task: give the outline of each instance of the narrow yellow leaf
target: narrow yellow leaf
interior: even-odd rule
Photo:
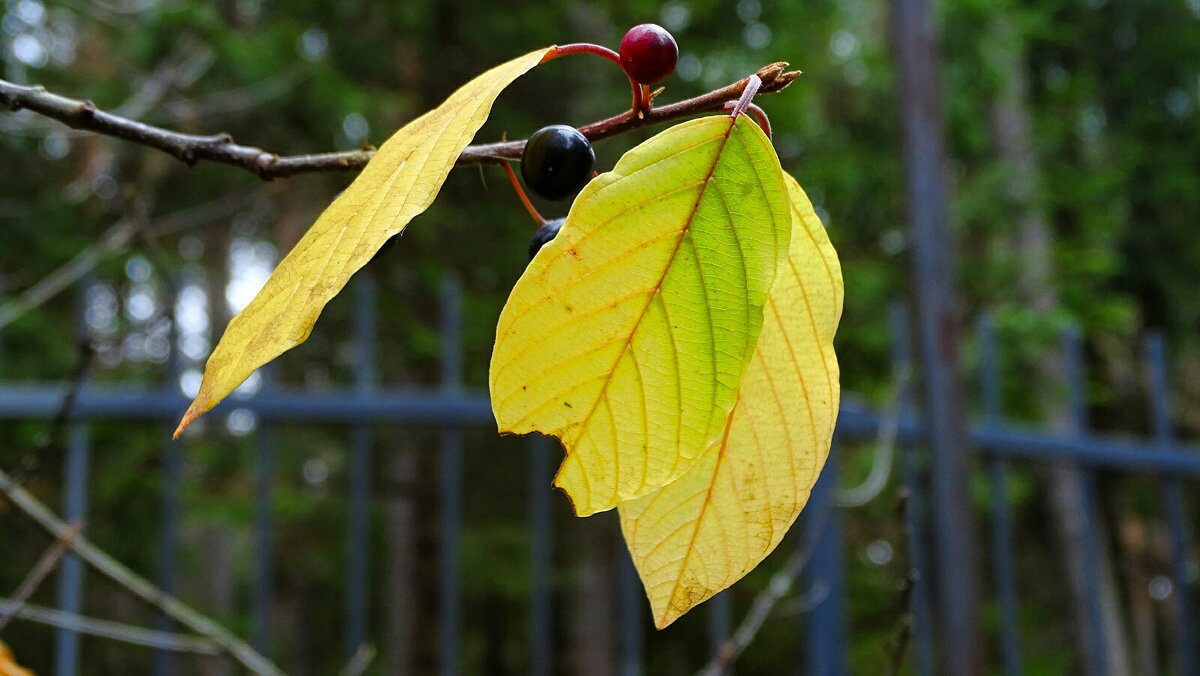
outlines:
[[[575,201],[559,235],[539,252],[515,287],[500,317],[490,376],[492,405],[501,432],[524,433],[539,431],[559,437],[568,451],[554,482],[568,494],[578,515],[593,514],[654,490],[681,475],[720,436],[763,325],[763,306],[786,255],[791,223],[783,174],[769,140],[747,117],[714,116],[675,125],[628,152],[611,171],[591,181]]]
[[[185,414],[174,436],[178,436],[190,423],[217,404],[261,366],[306,340],[323,308],[390,237],[402,231],[411,220],[430,206],[459,156],[488,117],[494,101],[508,85],[538,64],[554,47],[528,53],[485,72],[456,91],[438,107],[407,124],[385,142],[354,182],[328,207],[278,267],[253,301],[232,320],[208,361],[199,393]]]
[[[656,626],[661,629],[698,604],[733,584],[760,563],[778,544],[803,507],[828,454],[839,403],[839,370],[832,343],[842,310],[843,282],[836,254],[805,193],[791,176],[785,174],[794,216],[792,240],[788,256],[767,304],[763,331],[721,442],[709,448],[684,476],[653,493],[619,506],[622,530],[646,590]]]

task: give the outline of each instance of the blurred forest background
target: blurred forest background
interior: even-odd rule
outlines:
[[[588,41],[615,47],[629,25],[660,22],[677,36],[682,59],[661,100],[678,100],[734,81],[773,61],[786,60],[805,74],[784,93],[763,97],[783,165],[804,184],[841,255],[847,303],[838,339],[844,390],[884,406],[894,390],[885,308],[909,293],[909,258],[895,78],[884,0],[545,0],[541,2],[290,0],[3,0],[0,41],[6,80],[38,84],[147,122],[194,133],[230,132],[238,141],[288,155],[376,144],[486,67],[545,44]],[[990,310],[1002,337],[1006,412],[1030,423],[1053,425],[1059,331],[1075,324],[1087,338],[1089,414],[1097,427],[1115,434],[1147,433],[1140,339],[1147,328],[1162,329],[1171,344],[1177,429],[1194,439],[1200,424],[1200,0],[943,0],[940,5],[953,226],[957,235],[964,322]],[[94,348],[89,383],[160,386],[166,373],[172,312],[177,320],[181,392],[194,393],[203,363],[229,317],[248,302],[273,266],[351,177],[335,173],[264,182],[230,167],[202,163],[192,169],[142,146],[80,133],[23,111],[0,118],[0,382],[67,380],[79,361],[81,333]],[[484,391],[494,326],[509,289],[525,267],[532,224],[497,168],[455,170],[437,202],[372,267],[379,285],[378,382],[390,386],[437,386],[439,379],[438,299],[445,274],[455,272],[465,290],[465,387]],[[333,673],[346,659],[341,630],[347,442],[337,427],[281,427],[274,502],[272,654],[289,673]],[[466,430],[461,670],[465,673],[522,673],[528,665],[528,453],[485,427]],[[370,636],[380,649],[377,670],[408,664],[423,674],[436,669],[436,431],[381,426],[374,437]],[[180,596],[244,634],[249,632],[254,416],[212,416],[185,444]],[[1081,673],[1078,644],[1052,499],[1054,477],[1032,463],[1015,472],[1011,494],[1027,673]],[[612,515],[577,521],[559,495],[553,497],[556,666],[565,673],[615,673],[611,599],[619,552]],[[111,421],[93,426],[88,535],[138,572],[155,570],[163,428]],[[1169,669],[1170,591],[1153,585],[1168,568],[1165,539],[1150,480],[1100,475],[1121,606],[1145,611],[1126,633],[1140,674]],[[899,621],[904,538],[893,489],[844,516],[851,673],[880,673]],[[525,136],[545,124],[590,122],[628,107],[628,84],[610,63],[584,56],[555,60],[521,79],[501,97],[478,141]],[[350,385],[350,294],[331,303],[308,343],[279,360],[272,376],[285,388],[319,391]],[[703,664],[708,644],[703,611],[660,633],[645,631],[647,674],[689,673]],[[793,597],[740,662],[745,673],[787,673],[796,662],[801,604]],[[0,501],[0,595],[16,588],[48,541]],[[141,673],[150,662],[145,649],[86,638],[84,673]],[[44,672],[52,664],[53,632],[18,620],[1,635],[23,663]],[[45,442],[47,422],[0,420],[0,467],[12,468]],[[84,604],[90,614],[151,626],[153,614],[94,577]],[[81,282],[27,310],[21,295],[85,251],[89,264]],[[50,456],[25,483],[50,505],[60,504],[62,457]],[[872,463],[870,447],[839,447],[842,484],[858,484]],[[734,592],[738,617],[784,559],[776,554]],[[655,130],[646,130],[596,144],[601,169]],[[418,583],[414,598],[387,589],[399,559]],[[183,672],[222,673],[214,660],[176,658]],[[175,308],[165,305],[167,273],[181,280]],[[969,479],[981,505],[988,491],[981,476]],[[979,352],[967,344],[966,369],[973,375]],[[546,216],[565,213],[565,204],[541,204]],[[33,598],[53,606],[53,584]]]

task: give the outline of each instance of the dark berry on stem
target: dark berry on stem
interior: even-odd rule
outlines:
[[[594,151],[588,139],[575,128],[564,125],[552,125],[543,128],[531,135],[526,144],[521,158],[521,173],[525,183],[533,192],[546,199],[559,200],[569,196],[581,189],[592,176],[595,159]]]
[[[531,240],[529,246],[529,256],[531,260],[544,245],[556,237],[560,230],[566,218],[551,219],[540,226]]]
[[[631,78],[639,83],[647,85],[658,83],[671,75],[675,69],[678,59],[678,49],[675,39],[667,30],[656,24],[648,23],[635,26],[627,32],[621,42],[619,50],[621,64]]]

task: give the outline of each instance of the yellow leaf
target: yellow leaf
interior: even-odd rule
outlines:
[[[552,47],[534,51],[488,70],[456,91],[442,105],[407,124],[385,142],[358,177],[324,212],[278,267],[253,301],[232,320],[207,363],[201,387],[174,435],[181,433],[191,422],[217,404],[259,367],[306,340],[323,308],[390,237],[400,232],[432,203],[457,159],[485,121],[496,98],[514,80],[538,64]]]
[[[776,547],[805,504],[827,456],[839,404],[839,371],[832,343],[842,309],[843,285],[838,259],[804,192],[791,176],[786,175],[794,219],[791,249],[767,304],[763,331],[721,442],[708,449],[684,476],[656,492],[619,506],[622,529],[650,601],[656,626],[660,629],[744,576]]]
[[[560,437],[568,451],[554,482],[570,496],[576,513],[582,516],[605,510],[660,487],[682,474],[721,433],[763,325],[763,305],[786,254],[791,225],[782,170],[768,138],[746,117],[714,116],[674,126],[628,152],[611,171],[592,180],[576,199],[559,235],[542,249],[514,288],[499,320],[490,376],[492,405],[501,432],[525,433],[539,431]]]
[[[16,661],[12,653],[4,643],[0,641],[0,676],[34,676],[34,672],[20,666]]]

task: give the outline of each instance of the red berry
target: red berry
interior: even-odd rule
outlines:
[[[641,84],[653,84],[664,80],[672,74],[678,61],[678,49],[675,39],[667,30],[656,24],[647,23],[635,26],[627,32],[621,42],[619,52],[622,66],[633,80]]]

